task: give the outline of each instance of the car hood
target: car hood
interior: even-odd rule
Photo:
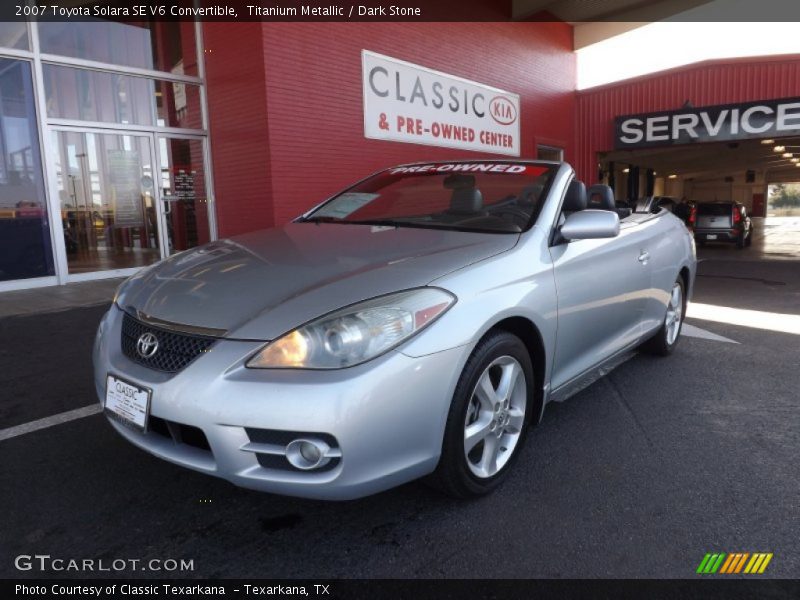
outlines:
[[[162,321],[234,339],[270,340],[303,323],[344,306],[380,295],[424,285],[445,274],[512,248],[519,239],[519,234],[494,234],[415,228],[402,228],[340,224],[292,223],[285,226],[221,240],[173,256],[131,278],[120,290],[116,302],[124,309],[156,322]]]

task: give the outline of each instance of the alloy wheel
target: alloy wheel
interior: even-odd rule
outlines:
[[[488,365],[479,378],[469,402],[464,427],[464,451],[469,468],[474,475],[483,479],[496,475],[505,465],[512,456],[519,441],[525,419],[525,414],[527,399],[527,385],[522,367],[516,359],[510,356],[501,356]]]
[[[681,326],[683,311],[683,300],[682,287],[677,281],[673,287],[667,309],[666,322],[667,343],[670,345],[674,344],[679,334]]]

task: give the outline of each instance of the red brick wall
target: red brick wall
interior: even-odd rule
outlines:
[[[536,143],[565,147],[567,161],[573,157],[575,111],[575,57],[572,51],[572,27],[562,23],[521,22],[513,23],[280,23],[260,24],[262,37],[239,24],[204,24],[211,136],[220,236],[286,222],[348,184],[380,168],[401,162],[489,156],[480,153],[363,138],[361,50],[366,49],[517,93],[521,96],[521,156],[534,158]],[[262,44],[257,54],[252,47]]]
[[[212,149],[213,171],[217,220],[220,236],[232,235],[273,225],[269,151],[269,139],[262,29],[261,23],[221,23],[205,23],[203,34],[210,141]]]

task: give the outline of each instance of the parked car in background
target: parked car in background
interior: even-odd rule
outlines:
[[[681,200],[671,206],[671,212],[678,218],[689,228],[694,228],[696,216],[696,203],[690,200],[684,196]]]
[[[708,242],[722,242],[735,243],[739,249],[752,245],[753,225],[744,205],[735,201],[721,202],[697,203],[694,231],[695,240],[702,245]]]
[[[548,400],[564,400],[613,368],[632,349],[643,344],[654,353],[668,356],[678,342],[696,271],[695,245],[687,229],[667,211],[640,213],[617,209],[610,187],[599,184],[586,188],[567,163],[489,160],[422,163],[390,168],[365,179],[284,226],[225,239],[172,256],[123,282],[98,330],[93,352],[97,398],[114,428],[130,442],[166,460],[258,490],[305,497],[342,500],[374,493],[428,474],[446,492],[462,498],[487,493],[504,480],[519,455],[530,424],[538,423]]]

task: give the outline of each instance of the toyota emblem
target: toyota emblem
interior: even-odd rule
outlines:
[[[153,333],[147,332],[139,337],[136,344],[137,353],[143,358],[148,359],[153,357],[157,352],[159,343],[157,338]]]

